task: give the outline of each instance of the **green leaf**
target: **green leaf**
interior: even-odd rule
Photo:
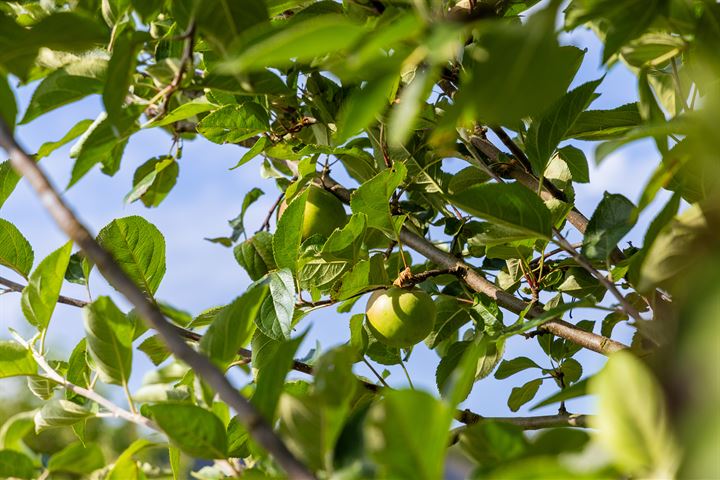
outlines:
[[[273,423],[277,404],[284,387],[285,377],[292,367],[295,354],[305,335],[286,341],[276,341],[257,331],[252,342],[252,363],[255,376],[256,389],[250,400],[268,422]]]
[[[519,387],[513,388],[508,399],[508,406],[513,412],[517,412],[520,407],[530,401],[534,398],[540,386],[543,382],[543,379],[536,379],[530,381]]]
[[[388,142],[392,145],[401,145],[405,143],[416,126],[418,117],[426,104],[425,102],[431,92],[436,80],[435,72],[431,70],[418,68],[415,73],[413,80],[403,88],[399,99],[399,103],[392,108],[389,115],[388,124]]]
[[[548,397],[534,405],[530,410],[535,410],[552,404],[587,395],[587,386],[588,380],[584,379]]]
[[[190,2],[193,6],[188,18],[194,18],[200,31],[219,47],[218,51],[222,51],[240,35],[251,28],[266,21],[268,17],[267,8],[263,0],[246,0],[242,2],[235,2],[227,0],[195,0]],[[216,13],[222,11],[222,16]]]
[[[86,334],[87,348],[93,359],[101,381],[111,384],[126,385],[130,376],[132,364],[132,344],[134,327],[125,314],[122,313],[109,297],[102,296],[83,308],[84,325]]]
[[[481,184],[450,196],[451,202],[473,215],[511,227],[539,237],[549,239],[552,233],[552,220],[550,211],[535,193],[516,183],[508,184],[494,184]]]
[[[137,462],[133,458],[134,455],[145,449],[158,446],[159,445],[142,438],[134,441],[117,459],[105,478],[105,480],[145,480],[145,476],[138,466]]]
[[[274,258],[272,247],[272,241],[273,235],[267,232],[261,231],[234,248],[234,255],[239,265],[247,271],[249,277],[254,281],[259,279],[272,270],[277,268]]]
[[[383,170],[374,177],[361,185],[357,190],[352,193],[350,203],[353,214],[362,213],[367,216],[369,227],[376,228],[394,237],[396,233],[390,210],[389,200],[395,190],[402,184],[407,172],[405,165],[399,162],[394,162],[393,168]]]
[[[280,26],[257,40],[246,45],[238,52],[229,54],[229,58],[218,67],[221,72],[233,74],[254,70],[260,70],[270,67],[281,67],[290,65],[293,59],[298,62],[305,62],[317,57],[346,49],[353,45],[365,31],[363,27],[343,16],[330,14],[307,17],[301,21],[293,22]]]
[[[33,461],[25,454],[12,450],[0,450],[0,477],[12,479],[31,479],[36,478],[35,473],[35,467]]]
[[[459,302],[452,297],[444,296],[438,296],[435,302],[436,308],[436,317],[435,324],[432,331],[425,340],[427,346],[432,349],[437,347],[440,343],[456,334],[459,328],[471,320],[469,311]]]
[[[45,403],[43,407],[34,415],[35,429],[37,433],[49,429],[69,426],[73,425],[94,415],[91,411],[82,406],[67,400],[55,399]]]
[[[481,466],[492,466],[499,463],[509,462],[520,457],[527,452],[529,446],[521,428],[514,425],[488,420],[484,420],[477,424],[468,426],[460,434],[459,442],[462,450]]]
[[[572,138],[580,140],[607,140],[620,137],[642,123],[642,118],[639,112],[637,103],[629,103],[613,109],[607,110],[589,110],[581,113],[572,126],[565,134],[565,138]]]
[[[504,349],[504,343],[494,341],[485,334],[471,341],[462,341],[454,343],[448,348],[447,352],[438,365],[436,372],[436,382],[441,395],[449,401],[452,405],[456,405],[465,400],[470,393],[475,382],[489,375],[501,359]]]
[[[541,117],[534,120],[527,133],[525,144],[527,154],[534,171],[538,176],[542,176],[553,153],[566,134],[570,130],[580,114],[588,107],[594,97],[594,93],[602,81],[602,78],[581,85],[566,94],[557,102]]]
[[[389,390],[369,411],[365,426],[365,439],[366,447],[378,465],[380,478],[391,478],[439,479],[442,475],[450,424],[452,420],[452,409],[441,401],[424,392],[411,390]]]
[[[21,305],[24,316],[29,322],[40,330],[46,329],[54,312],[72,251],[72,242],[69,242],[53,252],[40,262],[29,278],[27,286],[23,290],[21,298]]]
[[[554,32],[554,9],[553,12],[541,12],[530,17],[526,23],[489,25],[481,30],[476,49],[466,52],[466,76],[456,98],[457,105],[469,105],[484,124],[511,124],[528,115],[537,116],[547,110],[567,89],[582,59],[584,52],[574,47],[559,46]]]
[[[343,102],[337,120],[338,131],[335,138],[336,142],[340,144],[359,133],[373,123],[389,104],[397,88],[399,78],[398,74],[385,74],[367,80],[362,88],[358,89]]]
[[[341,281],[333,287],[332,298],[336,300],[346,300],[361,293],[381,287],[390,285],[390,281],[385,269],[382,255],[375,255],[368,260],[363,260],[359,262],[348,272],[342,277]]]
[[[306,190],[292,200],[278,220],[275,233],[272,238],[274,258],[278,268],[287,268],[294,272],[296,267],[296,262],[298,257],[302,236],[302,229],[304,217],[305,205],[309,190]]]
[[[157,366],[166,360],[170,356],[170,352],[165,344],[159,335],[154,335],[145,339],[138,347],[139,350],[146,354],[153,364]]]
[[[333,408],[324,404],[316,395],[298,392],[286,392],[281,396],[278,409],[278,414],[280,421],[279,432],[287,447],[305,464],[314,470],[320,470],[326,463],[327,459],[332,458],[332,451],[347,415],[347,408]]]
[[[571,174],[572,180],[579,183],[588,183],[590,180],[589,175],[587,158],[582,150],[572,146],[566,146],[559,149],[558,150],[556,155],[565,162]]]
[[[244,219],[248,208],[260,198],[264,193],[261,189],[254,187],[246,193],[243,199],[242,206],[240,214],[228,222],[233,229],[230,239],[233,241],[237,241],[241,235],[245,235]]]
[[[173,157],[157,157],[147,161],[143,164],[135,171],[133,179],[133,188],[131,192],[126,195],[125,200],[128,204],[140,199],[146,207],[157,207],[164,199],[175,185],[179,172],[179,164]]]
[[[6,123],[9,126],[11,134],[14,130],[17,116],[17,106],[14,94],[5,75],[0,75],[0,116]]]
[[[0,378],[5,378],[15,376],[20,376],[35,375],[37,372],[37,365],[30,351],[16,342],[15,341],[0,341]]]
[[[113,220],[98,233],[98,241],[102,247],[109,251],[121,267],[134,283],[150,297],[155,293],[165,273],[165,241],[161,232],[153,225],[143,218],[138,216],[131,216]]]
[[[697,253],[696,245],[700,244],[702,238],[710,229],[711,222],[708,217],[709,215],[700,204],[694,204],[662,227],[654,241],[648,249],[640,269],[640,282],[637,287],[641,291],[648,291],[654,286],[680,277]]]
[[[20,452],[27,452],[27,447],[23,440],[27,435],[33,431],[34,425],[33,419],[35,411],[24,411],[16,414],[6,419],[0,428],[0,449],[8,450],[12,450]],[[0,345],[0,351],[3,349]]]
[[[10,222],[0,218],[0,264],[10,268],[24,277],[28,278],[34,259],[34,253],[30,244],[16,227]]]
[[[576,359],[570,358],[565,360],[562,364],[559,369],[563,375],[563,379],[566,385],[577,382],[582,375],[583,370],[581,365]]]
[[[582,299],[591,294],[598,302],[602,300],[606,292],[606,288],[592,275],[583,268],[579,267],[570,267],[565,272],[562,283],[556,287],[557,291],[566,293],[576,298]]]
[[[116,124],[117,120],[121,118],[121,110],[134,75],[139,51],[144,41],[150,38],[146,32],[136,32],[126,28],[116,37],[113,45],[112,56],[107,66],[107,79],[104,84],[103,93],[103,103],[111,123]]]
[[[176,403],[163,403],[143,408],[157,425],[164,431],[173,443],[186,453],[194,457],[209,459],[221,459],[226,457],[227,441],[225,427],[218,417],[213,413],[195,405]]]
[[[17,174],[13,168],[9,160],[0,163],[0,207],[2,207],[14,190],[20,179],[20,175]]]
[[[499,366],[495,373],[495,379],[505,379],[521,371],[531,368],[536,368],[540,369],[541,367],[532,360],[526,357],[518,357],[511,360],[504,360]]]
[[[101,93],[106,75],[107,59],[101,54],[81,56],[75,61],[53,72],[44,79],[35,90],[23,118],[20,123],[26,124],[39,117],[62,106],[73,103],[89,95]]]
[[[347,405],[353,399],[359,383],[352,370],[352,366],[355,362],[355,351],[350,346],[341,346],[331,349],[323,354],[314,366],[314,380],[315,392],[320,400],[326,405],[336,407]]]
[[[263,152],[264,152],[267,147],[271,145],[271,142],[268,137],[262,136],[256,141],[253,145],[241,158],[236,165],[230,168],[230,171],[236,169],[255,158]]]
[[[266,285],[260,284],[252,287],[245,293],[215,314],[210,326],[200,342],[200,349],[218,363],[225,365],[234,359],[239,349],[249,343],[255,330],[255,320],[259,313],[263,300],[267,297],[269,289]]]
[[[256,319],[256,325],[267,336],[275,340],[285,340],[290,338],[293,317],[295,306],[295,281],[289,269],[282,269],[269,272],[267,277],[270,291],[270,296],[266,298],[263,302],[260,314]]]
[[[85,475],[102,468],[106,465],[103,453],[99,445],[95,443],[88,443],[74,442],[55,454],[53,454],[48,463],[47,468],[49,472],[61,472],[70,473],[78,475]]]
[[[596,429],[596,437],[607,450],[613,454],[614,462],[617,466],[632,475],[645,476],[649,478],[661,478],[674,476],[679,458],[679,451],[672,434],[668,416],[666,410],[663,391],[647,366],[630,352],[617,352],[611,356],[603,370],[590,381],[589,388],[591,393],[598,397],[598,416],[602,421],[591,420],[592,427]]]
[[[155,117],[143,127],[148,128],[166,126],[176,122],[189,119],[199,114],[218,109],[219,105],[212,103],[205,97],[200,97],[179,106],[162,117]]]
[[[212,142],[220,144],[229,143],[237,143],[269,130],[269,121],[267,111],[257,103],[251,102],[246,102],[239,105],[226,105],[204,117],[197,127],[199,133]]]
[[[633,228],[635,216],[635,207],[627,198],[619,194],[612,194],[605,192],[604,196],[588,223],[583,242],[582,253],[591,259],[605,260],[623,237]]]
[[[121,117],[114,119],[114,124],[110,121],[105,113],[100,114],[96,120],[72,147],[70,156],[76,159],[67,188],[71,187],[91,170],[96,164],[102,164],[104,173],[111,175],[117,172],[125,148],[130,136],[138,130],[136,118],[127,108]]]
[[[565,22],[567,29],[574,28],[588,22],[602,22],[604,33],[604,39],[603,62],[607,62],[623,46],[644,32],[651,24],[657,15],[662,12],[665,1],[661,0],[627,0],[619,4],[611,0],[574,0],[567,11]]]
[[[56,150],[78,137],[88,130],[93,124],[93,120],[87,119],[80,121],[71,128],[60,140],[47,142],[43,143],[36,154],[34,159],[39,160],[48,156]]]
[[[73,350],[68,361],[66,377],[69,381],[76,385],[83,387],[87,387],[91,383],[90,375],[90,369],[88,364],[87,353],[86,339],[82,338],[78,343]],[[67,395],[73,395],[75,394],[69,393]]]
[[[5,14],[0,15],[0,30],[4,33],[0,38],[0,64],[25,81],[40,47],[46,47],[52,50],[65,51],[78,51],[94,47],[99,43],[104,44],[108,31],[91,17],[73,12],[60,11],[47,15],[29,29],[22,28]],[[72,35],[67,34],[72,31]]]

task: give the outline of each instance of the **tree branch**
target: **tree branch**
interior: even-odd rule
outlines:
[[[160,431],[154,423],[144,416],[126,410],[120,407],[96,392],[74,384],[61,375],[54,369],[49,364],[46,359],[21,338],[17,335],[14,335],[15,339],[24,347],[30,351],[37,364],[46,374],[46,378],[60,385],[66,389],[74,393],[90,400],[102,406],[110,412],[114,417],[123,419],[136,424],[155,430]]]
[[[441,250],[423,237],[411,231],[407,227],[403,227],[399,235],[401,242],[427,258],[442,268],[449,269],[461,268],[465,270],[464,282],[475,291],[486,295],[497,301],[498,305],[517,314],[522,312],[529,306],[524,301],[506,292],[487,280],[469,264],[447,252]],[[585,348],[606,355],[627,348],[626,345],[606,337],[585,331],[565,321],[559,319],[548,321],[538,328],[568,340]],[[328,176],[318,179],[324,187],[345,203],[349,203],[350,192]],[[525,314],[529,319],[545,314],[541,304],[537,304]]]
[[[221,371],[206,357],[197,352],[185,343],[155,304],[149,300],[145,295],[126,274],[107,250],[100,245],[61,198],[40,167],[17,143],[5,121],[0,118],[0,145],[8,152],[13,168],[28,180],[46,209],[66,235],[75,242],[96,265],[106,280],[128,300],[150,327],[157,331],[171,352],[194,370],[196,374],[215,390],[222,399],[237,412],[238,417],[254,440],[269,452],[290,477],[301,479],[310,479],[315,478],[300,461],[296,459],[252,404],[236,390]]]

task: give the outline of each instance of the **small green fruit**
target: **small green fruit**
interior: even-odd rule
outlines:
[[[422,290],[416,289],[410,290],[396,287],[392,287],[386,290],[378,290],[371,295],[366,308],[367,319],[373,333],[377,336],[379,340],[388,345],[400,348],[408,348],[420,342],[432,331],[436,317],[436,308],[431,296]]]
[[[318,234],[326,238],[330,236],[335,229],[343,227],[347,222],[347,215],[345,210],[341,201],[331,193],[321,188],[312,185],[308,187],[308,194],[304,210],[304,217],[302,229],[302,240],[305,240],[313,235]],[[287,203],[283,201],[278,210],[278,218],[282,216],[287,207]]]

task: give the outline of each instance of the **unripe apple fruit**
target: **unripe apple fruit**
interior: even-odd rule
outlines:
[[[366,307],[367,319],[372,332],[385,344],[400,348],[408,348],[423,340],[432,331],[436,317],[436,308],[431,296],[422,290],[391,287],[392,288],[375,291],[371,296]]]
[[[302,240],[305,240],[313,235],[318,234],[327,238],[337,228],[343,227],[347,222],[347,215],[345,210],[341,201],[331,193],[321,188],[312,185],[308,187],[308,193],[304,211],[304,218],[302,228]],[[278,218],[282,215],[287,207],[287,203],[283,201],[278,210]]]

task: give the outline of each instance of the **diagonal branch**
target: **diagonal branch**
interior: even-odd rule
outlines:
[[[489,281],[479,273],[469,264],[447,252],[441,250],[426,239],[404,226],[399,235],[400,240],[407,246],[416,251],[444,269],[461,269],[465,271],[464,280],[467,285],[475,291],[486,295],[497,301],[498,305],[517,314],[523,312],[529,306],[525,302],[501,289]],[[612,339],[583,330],[570,323],[558,319],[548,321],[538,328],[549,332],[590,350],[606,355],[628,347]],[[319,180],[326,189],[333,193],[345,203],[349,203],[350,197],[350,191],[326,175]],[[537,317],[545,313],[540,305],[536,304],[526,313],[526,317],[531,318]]]
[[[270,453],[291,478],[310,479],[315,478],[301,462],[296,459],[252,404],[236,390],[221,371],[205,356],[195,351],[180,337],[155,304],[154,305],[126,274],[107,250],[101,247],[88,230],[61,198],[42,170],[30,156],[19,146],[4,120],[0,119],[0,144],[9,155],[13,168],[28,180],[43,204],[58,225],[85,253],[96,265],[109,284],[119,291],[135,308],[148,325],[159,333],[164,342],[175,357],[185,362],[209,385],[215,390],[222,399],[236,411],[239,418],[252,438]]]

